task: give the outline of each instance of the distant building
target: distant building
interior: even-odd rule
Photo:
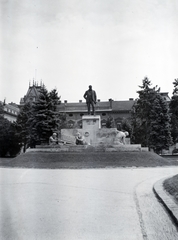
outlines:
[[[170,100],[172,99],[168,96],[168,92],[162,92],[160,93],[164,100],[168,102],[172,101]]]
[[[4,118],[5,118],[11,122],[17,121],[16,120],[18,115],[20,111],[19,106],[17,104],[10,102],[12,103],[7,104],[0,102],[3,104],[4,108]]]
[[[101,125],[102,127],[106,127],[106,125],[109,118],[112,123],[112,127],[120,128],[121,122],[122,124],[123,119],[129,119],[131,116],[131,111],[132,107],[135,102],[136,101],[132,98],[129,99],[124,101],[115,101],[111,99],[107,101],[102,101],[98,99],[97,104],[96,102],[95,109],[96,115],[100,115],[101,119]],[[87,106],[85,102],[86,101],[79,100],[79,102],[71,103],[66,100],[64,101],[59,104],[57,109],[61,114],[65,114],[66,116],[67,125],[69,128],[78,127],[82,127],[82,117],[83,115],[87,115]],[[34,81],[32,86],[29,85],[29,88],[26,95],[20,100],[20,106],[23,106],[25,103],[30,102],[34,102],[38,99],[40,92],[41,88],[45,85],[40,84],[42,85],[38,86]],[[165,92],[161,93],[161,95],[165,100],[169,102],[171,100],[170,99],[167,92]]]
[[[45,86],[41,83],[39,86],[38,83],[35,82],[34,81],[32,86],[31,87],[29,83],[29,87],[27,93],[24,97],[20,99],[20,104],[21,106],[28,102],[34,102],[38,99],[40,92],[41,88]]]
[[[109,118],[112,122],[113,120],[112,127],[116,127],[119,128],[119,126],[124,118],[129,120],[130,116],[130,112],[132,107],[134,103],[134,99],[130,99],[125,101],[115,101],[111,99],[107,101],[102,101],[98,100],[95,106],[95,111],[96,115],[100,115],[101,119],[101,126],[106,128],[106,124],[108,119]],[[58,111],[61,113],[66,114],[66,119],[69,127],[76,127],[74,126],[81,127],[82,125],[82,117],[83,115],[87,115],[87,107],[86,103],[79,100],[79,102],[77,103],[69,103],[65,101],[58,106]]]

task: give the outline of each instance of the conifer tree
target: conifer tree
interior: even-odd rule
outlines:
[[[171,133],[173,138],[173,142],[176,143],[178,142],[178,79],[175,79],[173,83],[174,87],[173,91],[173,95],[170,102],[170,106],[171,120]]]
[[[131,141],[134,143],[139,143],[143,145],[141,146],[148,147],[154,149],[157,153],[167,148],[172,144],[170,118],[168,105],[159,92],[160,90],[155,87],[151,88],[151,82],[146,78],[144,78],[142,87],[140,85],[141,90],[138,91],[139,97],[133,107],[131,112],[132,120],[131,119],[132,128]]]
[[[171,125],[170,123],[171,121],[169,112],[169,108],[167,103],[160,94],[157,94],[153,103],[152,108],[150,112],[150,126],[149,143],[149,147],[153,149],[157,153],[162,153],[163,148],[164,149],[168,149],[170,145],[172,145],[171,129]]]
[[[50,92],[48,92],[46,88],[45,89],[45,85],[40,91],[39,99],[33,104],[33,114],[30,120],[31,124],[31,128],[33,140],[37,142],[42,143],[42,142],[47,143],[49,138],[53,131],[57,131],[59,127],[60,121],[60,117],[57,111],[57,105],[60,103],[57,91],[55,89]]]
[[[53,89],[53,90],[49,92],[49,100],[50,98],[49,105],[49,110],[52,117],[51,120],[50,124],[52,132],[53,131],[58,131],[61,125],[61,117],[58,111],[57,112],[57,107],[60,103],[60,96],[59,98],[58,93],[56,89]]]
[[[31,127],[31,131],[33,139],[36,142],[45,142],[49,137],[51,133],[51,129],[49,125],[49,121],[51,118],[49,114],[49,95],[47,90],[44,85],[40,90],[40,94],[39,97],[37,101],[33,103],[33,113],[30,119]]]
[[[139,98],[136,101],[132,109],[131,114],[131,123],[132,127],[131,138],[131,142],[136,143],[142,144],[143,147],[148,147],[149,143],[148,141],[150,132],[150,128],[151,124],[150,119],[150,113],[154,99],[155,99],[156,95],[159,91],[159,89],[157,89],[157,86],[152,88],[151,85],[152,85],[150,80],[146,77],[145,77],[142,82],[142,86],[138,86],[142,89],[136,92],[139,94]]]

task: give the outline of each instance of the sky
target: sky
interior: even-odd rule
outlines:
[[[19,103],[21,98],[26,94],[29,86],[33,81],[40,85],[41,80],[49,91],[56,88],[62,101],[75,102],[83,100],[83,96],[89,85],[92,85],[97,94],[97,98],[103,101],[107,101],[110,97],[114,100],[126,100],[139,97],[137,93],[144,77],[148,77],[153,86],[157,85],[161,88],[161,92],[169,92],[169,96],[172,97],[173,83],[174,79],[178,78],[178,0],[57,0],[0,0],[0,101],[6,100],[7,103],[12,102]]]

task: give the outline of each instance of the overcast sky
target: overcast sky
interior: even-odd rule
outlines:
[[[153,86],[158,85],[162,92],[168,92],[172,97],[173,85],[172,83],[178,76],[178,0],[57,0],[1,0],[0,5],[1,9],[0,14],[1,25],[0,32],[0,100],[3,101],[5,97],[7,102],[12,102],[19,103],[21,97],[25,95],[28,89],[29,82],[33,83],[33,78],[40,84],[41,78],[48,90],[57,89],[62,101],[77,102],[83,98],[83,94],[90,84],[97,93],[98,98],[104,101],[110,98],[117,100],[125,100],[138,97],[137,91],[142,83],[143,78],[146,76],[152,81]]]

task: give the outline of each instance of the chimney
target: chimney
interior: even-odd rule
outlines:
[[[110,108],[112,109],[112,103],[114,100],[110,98],[109,100],[110,104]]]

